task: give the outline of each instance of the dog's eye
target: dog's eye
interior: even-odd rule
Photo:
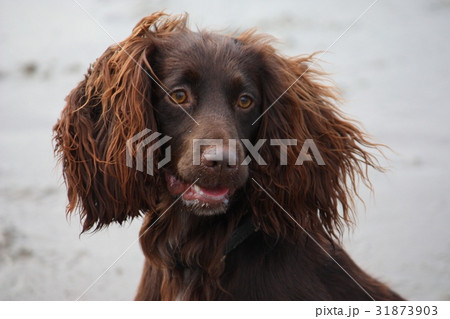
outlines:
[[[183,90],[176,90],[170,94],[171,99],[176,103],[179,104],[185,103],[187,100],[187,95],[185,91]]]
[[[242,108],[247,108],[251,106],[253,102],[253,100],[250,96],[246,95],[241,95],[238,100],[238,106]]]

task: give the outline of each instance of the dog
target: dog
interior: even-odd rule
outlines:
[[[226,35],[204,31],[191,31],[187,25],[187,15],[173,16],[157,12],[142,19],[127,39],[108,48],[90,68],[84,78],[66,99],[67,103],[54,129],[55,152],[62,162],[63,174],[68,190],[68,213],[79,211],[84,231],[100,229],[113,222],[120,223],[140,216],[144,219],[139,238],[146,262],[135,300],[403,300],[398,294],[360,269],[340,246],[339,239],[344,228],[351,223],[353,198],[357,193],[357,178],[368,183],[367,168],[381,169],[372,151],[379,149],[356,124],[338,109],[339,99],[335,88],[326,84],[323,74],[314,67],[314,56],[283,57],[272,45],[270,37],[250,30],[238,35]],[[151,132],[150,138],[142,137],[143,132]],[[170,160],[162,163],[170,152]],[[142,153],[145,145],[150,152]]]

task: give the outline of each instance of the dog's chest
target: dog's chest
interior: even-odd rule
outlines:
[[[193,281],[193,277],[192,272],[190,269],[186,268],[183,273],[183,281],[179,291],[175,299],[177,301],[189,300],[189,295],[190,287]]]

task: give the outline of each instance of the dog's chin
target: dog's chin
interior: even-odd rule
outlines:
[[[225,201],[221,204],[210,205],[210,204],[200,202],[199,200],[188,200],[182,199],[182,202],[187,211],[198,216],[210,216],[224,214],[226,213],[228,206],[228,200]]]
[[[166,179],[167,187],[172,196],[181,196],[181,200],[187,211],[199,216],[208,216],[222,214],[226,213],[229,204],[229,200],[234,192],[234,188],[224,186],[204,187],[188,183],[170,174],[166,174]]]

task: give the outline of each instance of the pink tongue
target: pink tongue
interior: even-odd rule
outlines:
[[[223,187],[219,187],[211,189],[207,189],[200,187],[201,190],[205,195],[210,196],[223,196],[228,193],[229,189],[230,188]]]
[[[184,192],[183,198],[187,200],[192,200],[197,199],[201,201],[212,202],[218,201],[222,201],[225,199],[225,195],[229,192],[229,188],[225,187],[207,188],[198,187],[200,190],[200,192],[194,189],[194,184],[189,188],[190,184],[181,181],[174,176],[166,174],[166,180],[168,188],[171,194],[178,195]]]
[[[212,205],[222,203],[227,200],[227,195],[230,189],[224,187],[211,189],[207,189],[199,187],[195,190],[194,187],[190,187],[183,195],[184,200],[197,200],[201,203],[206,203]],[[197,189],[200,188],[200,190]]]

